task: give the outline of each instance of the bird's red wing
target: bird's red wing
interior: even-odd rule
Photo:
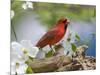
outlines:
[[[52,30],[51,30],[46,33],[38,42],[36,45],[36,46],[41,48],[49,44],[49,42],[53,40],[55,38],[57,31],[56,29]]]

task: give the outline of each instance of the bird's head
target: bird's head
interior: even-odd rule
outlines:
[[[65,18],[62,18],[58,20],[58,24],[63,24],[65,28],[66,29],[70,22],[69,20]]]
[[[70,22],[69,20],[65,18],[62,18],[58,20],[58,23],[63,23],[68,25]]]

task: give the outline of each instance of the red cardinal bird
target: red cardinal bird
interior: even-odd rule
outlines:
[[[37,43],[36,45],[37,47],[42,48],[47,45],[51,46],[49,47],[52,48],[52,44],[53,45],[60,41],[63,37],[64,36],[67,29],[67,27],[69,23],[69,22],[66,18],[62,18],[59,20],[58,21],[56,24],[56,26],[51,29],[45,34],[44,35]]]

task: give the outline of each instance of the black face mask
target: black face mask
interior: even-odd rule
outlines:
[[[66,24],[65,23],[64,29],[66,30],[68,25]]]

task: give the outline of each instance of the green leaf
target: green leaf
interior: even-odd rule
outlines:
[[[27,65],[31,63],[32,62],[34,58],[30,56],[29,55],[29,59],[25,61],[25,65],[26,63]]]
[[[78,41],[80,41],[80,38],[78,34],[75,35],[77,36],[75,36]]]
[[[32,60],[28,59],[26,62],[25,60],[25,64],[30,65],[28,64],[32,63]]]
[[[31,67],[29,65],[27,69],[26,68],[26,73],[29,74],[33,73],[33,71]]]
[[[71,43],[72,49],[75,53],[76,49],[77,48],[75,44]]]
[[[15,75],[18,75],[16,71]]]
[[[71,38],[68,38],[67,41],[70,42]]]
[[[31,60],[35,59],[33,57],[29,56],[29,59]]]
[[[53,56],[53,51],[51,49],[46,55],[46,57],[50,57]]]

